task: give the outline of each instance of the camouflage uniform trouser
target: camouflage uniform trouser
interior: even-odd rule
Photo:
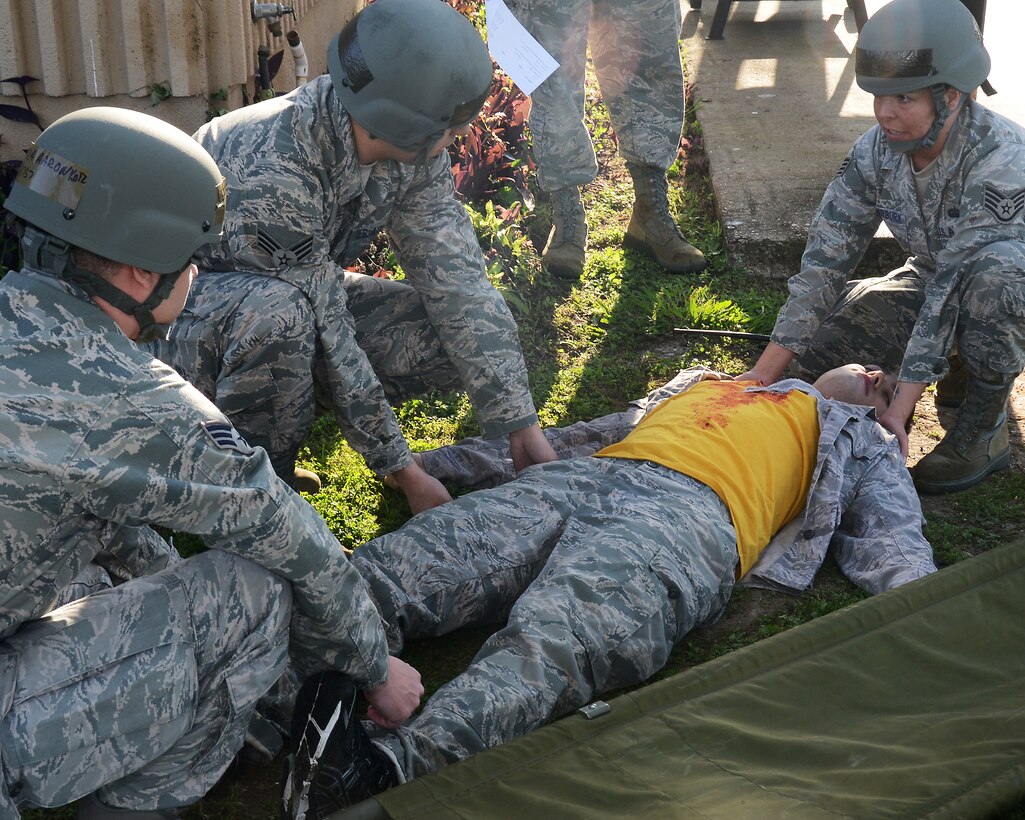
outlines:
[[[317,376],[318,344],[312,308],[301,290],[277,278],[257,273],[204,271],[196,280],[182,316],[172,325],[169,340],[151,344],[150,352],[174,368],[217,405],[250,444],[266,449],[278,475],[290,483],[296,455],[312,426],[319,403],[329,406],[329,400]],[[365,351],[390,402],[397,403],[432,389],[454,389],[461,381],[428,318],[418,292],[408,284],[347,272],[344,282],[349,310],[355,324],[355,341]]]
[[[353,560],[381,610],[393,652],[401,649],[403,639],[443,634],[466,625],[508,622],[484,644],[466,671],[437,692],[414,719],[394,733],[374,734],[402,762],[406,777],[415,777],[522,735],[590,701],[597,693],[643,681],[663,666],[672,647],[692,629],[719,616],[732,591],[737,554],[735,535],[727,508],[709,487],[670,469],[647,462],[599,458],[583,458],[532,467],[503,487],[471,494],[412,518],[402,529],[357,548]]]
[[[545,191],[586,184],[596,177],[597,167],[593,145],[584,118],[586,53],[589,41],[594,69],[619,142],[619,149],[626,162],[668,169],[677,155],[685,108],[683,71],[679,53],[680,10],[678,0],[508,0],[509,9],[561,66],[534,91],[529,118],[539,185]]]
[[[851,362],[877,365],[894,374],[899,372],[904,353],[925,299],[925,282],[910,267],[901,267],[884,276],[852,281],[816,333],[805,353],[796,359],[792,367],[793,375],[810,381],[827,370]],[[948,356],[957,353],[973,375],[989,383],[1006,383],[1014,380],[1025,367],[1025,271],[1010,269],[973,270],[968,268],[952,298],[957,314],[954,338],[948,341]]]
[[[252,562],[220,551],[210,551],[157,573],[87,597],[22,626],[14,635],[0,642],[0,682],[10,680],[12,688],[0,691],[0,739],[4,780],[9,793],[20,807],[62,806],[99,789],[104,803],[135,809],[173,808],[197,801],[217,782],[242,744],[257,699],[274,683],[286,663],[291,607],[290,587]]]

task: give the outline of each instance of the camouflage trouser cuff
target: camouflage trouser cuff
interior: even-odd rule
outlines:
[[[536,412],[532,412],[514,420],[492,421],[479,420],[482,437],[488,439],[497,438],[540,423]]]

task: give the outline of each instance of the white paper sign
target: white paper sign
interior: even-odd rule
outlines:
[[[523,93],[528,96],[558,68],[558,62],[531,36],[510,11],[503,0],[486,0],[485,7],[489,51],[505,73],[509,75]]]

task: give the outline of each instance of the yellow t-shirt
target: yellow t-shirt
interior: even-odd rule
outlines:
[[[657,406],[623,441],[603,449],[595,455],[652,461],[692,477],[712,488],[729,508],[737,536],[741,576],[752,567],[775,533],[802,510],[816,462],[819,429],[815,398],[803,393],[744,392],[751,382],[705,381]]]

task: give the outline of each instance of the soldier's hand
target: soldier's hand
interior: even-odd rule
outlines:
[[[537,423],[528,427],[517,430],[509,434],[510,453],[516,473],[533,465],[557,460],[558,456],[544,435]]]
[[[392,655],[388,657],[388,677],[386,682],[378,687],[364,691],[364,696],[369,704],[368,717],[376,724],[384,728],[393,729],[401,725],[418,707],[424,692],[420,673],[410,665]]]
[[[755,370],[750,370],[735,377],[735,381],[741,382],[744,381],[753,381],[762,386],[767,386],[772,383],[772,382],[768,376],[764,374],[760,374]]]
[[[909,441],[907,433],[905,429],[906,419],[900,417],[900,413],[894,413],[888,410],[881,415],[878,419],[879,424],[894,435],[895,435],[898,441],[902,455],[907,458],[909,454]]]
[[[402,490],[406,497],[413,514],[435,507],[452,500],[450,495],[442,483],[428,474],[415,462],[387,476],[388,484]]]

